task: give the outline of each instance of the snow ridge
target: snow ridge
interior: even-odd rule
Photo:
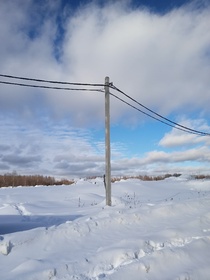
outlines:
[[[104,189],[100,182],[95,184],[89,182],[81,181],[73,186],[59,186],[47,188],[43,187],[27,189],[31,194],[26,193],[24,188],[0,190],[0,225],[9,223],[7,216],[11,213],[11,218],[15,218],[17,229],[21,229],[21,225],[34,223],[34,227],[28,230],[17,231],[0,235],[0,262],[1,276],[3,280],[22,279],[48,279],[57,280],[61,279],[94,280],[107,279],[112,280],[131,279],[164,280],[208,279],[210,272],[209,264],[210,254],[210,187],[207,181],[196,184],[179,180],[180,181],[145,182],[130,180],[113,184],[113,207],[105,207]]]

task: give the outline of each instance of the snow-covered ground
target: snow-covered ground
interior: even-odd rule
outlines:
[[[102,279],[125,280],[150,279],[154,280],[191,279],[205,280],[210,279],[210,181],[194,181],[181,177],[155,182],[145,182],[133,179],[112,183],[112,207],[105,206],[104,188],[102,178],[89,181],[81,180],[70,186],[1,188],[0,193],[0,279],[30,280],[65,279],[90,280]]]

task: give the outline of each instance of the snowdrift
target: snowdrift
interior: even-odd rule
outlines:
[[[81,179],[71,186],[0,188],[0,261],[1,279],[7,280],[50,279],[69,279],[86,280],[111,279],[116,280],[163,279],[209,279],[210,271],[210,181],[203,181],[187,180],[187,178],[171,178],[163,181],[151,182],[130,179],[112,184],[112,207],[107,207],[105,203],[103,180],[99,179],[87,181]]]

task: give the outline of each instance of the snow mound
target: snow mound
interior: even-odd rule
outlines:
[[[136,180],[117,182],[112,185],[112,208],[105,205],[105,191],[101,180],[91,181],[81,180],[71,186],[64,186],[29,188],[18,188],[0,189],[0,260],[1,278],[5,280],[19,279],[23,280],[34,279],[47,279],[58,280],[62,279],[93,280],[107,279],[112,280],[130,279],[134,280],[145,279],[151,280],[168,279],[208,279],[210,274],[209,260],[210,253],[210,186],[207,181],[198,182],[179,179],[175,180],[166,180],[158,182],[144,182]]]

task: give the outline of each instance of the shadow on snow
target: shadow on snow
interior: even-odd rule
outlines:
[[[54,215],[38,215],[32,216],[6,215],[0,215],[0,234],[7,234],[17,232],[24,231],[36,228],[43,227],[57,226],[68,221],[72,221],[78,218],[82,217],[82,215],[64,215],[60,216]]]

